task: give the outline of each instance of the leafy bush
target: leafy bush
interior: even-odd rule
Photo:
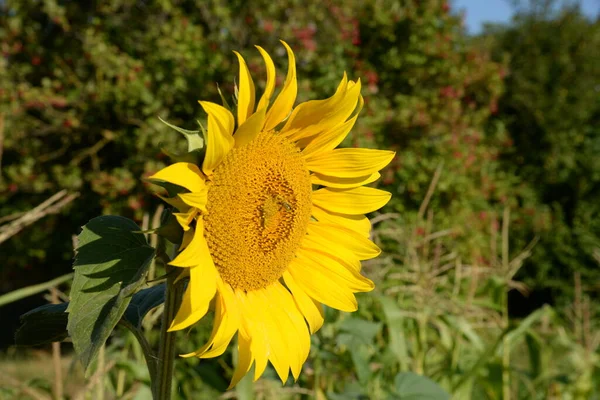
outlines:
[[[6,120],[0,206],[4,215],[26,210],[61,187],[83,192],[66,217],[48,218],[9,244],[7,268],[47,262],[56,265],[70,258],[69,249],[44,233],[53,229],[60,236],[74,234],[82,222],[101,211],[142,218],[143,208],[155,204],[141,178],[162,166],[160,148],[178,149],[156,116],[192,129],[198,112],[197,98],[218,99],[216,82],[221,83],[226,98],[232,93],[231,78],[235,73],[235,57],[227,55],[230,50],[242,48],[252,71],[263,67],[259,54],[250,48],[253,42],[283,52],[276,38],[286,38],[297,51],[300,92],[312,98],[330,96],[344,69],[364,82],[366,107],[347,145],[373,146],[375,141],[400,150],[394,166],[385,171],[384,181],[395,193],[393,208],[409,218],[421,201],[414,196],[425,187],[437,165],[445,164],[435,207],[449,212],[436,214],[448,226],[463,225],[457,235],[487,222],[500,203],[516,206],[515,178],[502,172],[496,160],[499,146],[507,144],[502,126],[486,131],[485,122],[496,108],[502,89],[503,65],[490,61],[488,53],[469,47],[457,17],[451,14],[445,1],[372,2],[333,3],[325,8],[313,4],[306,7],[261,2],[252,5],[209,2],[196,9],[192,2],[140,2],[121,0],[94,6],[76,2],[61,3],[49,0],[40,8],[34,3],[4,4],[2,17],[4,58],[1,102]],[[477,242],[465,245],[463,252],[477,253]]]
[[[524,233],[535,231],[541,238],[530,261],[531,268],[525,268],[528,283],[552,287],[564,303],[568,298],[570,285],[565,285],[577,271],[588,281],[596,281],[600,276],[592,254],[600,247],[600,204],[598,200],[600,192],[600,98],[597,85],[600,79],[600,20],[590,21],[577,9],[567,8],[559,12],[544,10],[539,8],[523,9],[511,26],[492,28],[488,34],[489,43],[497,59],[509,58],[508,74],[505,81],[506,90],[499,102],[499,108],[494,123],[503,122],[510,133],[510,141],[515,144],[502,152],[503,169],[517,176],[535,192],[534,202],[525,209],[527,219],[544,223],[526,223]]]

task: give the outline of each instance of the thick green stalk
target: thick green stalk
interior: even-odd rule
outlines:
[[[177,275],[173,273],[174,268],[166,264],[167,279],[165,301],[161,330],[158,360],[157,365],[157,376],[153,377],[153,390],[155,400],[170,400],[172,391],[172,380],[174,368],[175,350],[176,352],[175,332],[168,332],[169,327],[176,314],[180,304],[184,288],[183,281],[175,282]]]

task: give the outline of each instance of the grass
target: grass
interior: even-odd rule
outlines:
[[[211,398],[251,400],[290,399],[402,399],[399,377],[410,371],[431,378],[458,400],[592,399],[600,397],[600,321],[579,277],[574,277],[575,297],[569,309],[556,311],[547,305],[521,320],[510,319],[506,295],[511,289],[527,293],[527,287],[513,278],[535,245],[535,239],[525,249],[514,251],[509,248],[510,210],[506,208],[490,221],[489,229],[471,243],[486,243],[465,251],[458,227],[436,229],[436,214],[429,206],[441,168],[436,173],[418,213],[404,217],[394,214],[382,214],[373,218],[373,238],[385,251],[381,257],[364,263],[364,273],[376,282],[376,291],[359,296],[359,311],[350,315],[326,308],[326,324],[312,338],[311,353],[298,382],[289,381],[283,388],[270,367],[257,383],[245,378],[235,390],[224,393],[234,360],[231,351],[216,360],[181,359],[177,361],[175,378],[176,398]],[[149,398],[148,374],[138,344],[127,330],[117,330],[87,380],[70,353],[60,359],[64,399],[108,399]],[[0,399],[50,399],[57,386],[51,351],[32,350],[24,351],[10,350],[0,361]],[[205,340],[210,328],[207,323],[178,336],[181,348],[198,347]],[[151,312],[143,322],[151,341],[157,339],[151,334],[161,315],[160,307]]]

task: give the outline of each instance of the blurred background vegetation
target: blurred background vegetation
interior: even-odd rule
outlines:
[[[310,358],[299,381],[282,387],[272,374],[254,384],[244,380],[235,391],[222,393],[231,374],[231,354],[216,360],[178,360],[176,392],[179,398],[300,399],[422,399],[433,380],[457,399],[600,399],[600,21],[584,16],[573,2],[523,1],[512,23],[489,26],[477,36],[467,34],[460,16],[446,0],[266,1],[119,0],[84,2],[64,0],[0,0],[0,295],[62,276],[71,271],[72,237],[90,218],[106,212],[131,217],[146,227],[153,226],[160,202],[141,179],[169,163],[160,149],[176,150],[183,143],[157,117],[191,130],[201,116],[197,99],[219,100],[217,85],[230,97],[238,68],[232,50],[242,51],[261,91],[265,72],[255,43],[271,52],[282,76],[287,62],[280,38],[294,47],[298,63],[299,101],[330,96],[344,71],[364,84],[365,108],[345,146],[392,148],[399,155],[383,173],[379,186],[394,193],[384,213],[373,215],[374,237],[385,253],[363,269],[378,284],[375,292],[360,297],[360,310],[351,315],[327,309],[327,323],[314,338]],[[19,315],[47,301],[62,301],[69,288],[65,278],[31,292],[42,292],[18,301],[0,297],[0,398],[149,399],[148,377],[139,348],[125,330],[117,331],[98,360],[97,371],[85,380],[68,344],[50,347],[19,349],[11,346]],[[183,352],[199,345],[209,334],[208,323],[181,335]],[[144,321],[149,333],[160,312],[160,307]]]

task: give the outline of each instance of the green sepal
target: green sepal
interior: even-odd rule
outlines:
[[[222,92],[218,84],[217,85],[217,90],[221,98],[223,106],[224,107],[229,111],[231,112],[232,111],[230,106]]]
[[[188,143],[188,152],[191,152],[195,150],[203,149],[205,143],[203,138],[200,134],[200,130],[196,131],[188,130],[181,128],[169,123],[158,116],[160,121],[169,127],[183,134],[186,139]]]
[[[171,212],[163,219],[160,227],[156,229],[155,233],[163,237],[173,244],[181,244],[183,239],[183,229]]]

